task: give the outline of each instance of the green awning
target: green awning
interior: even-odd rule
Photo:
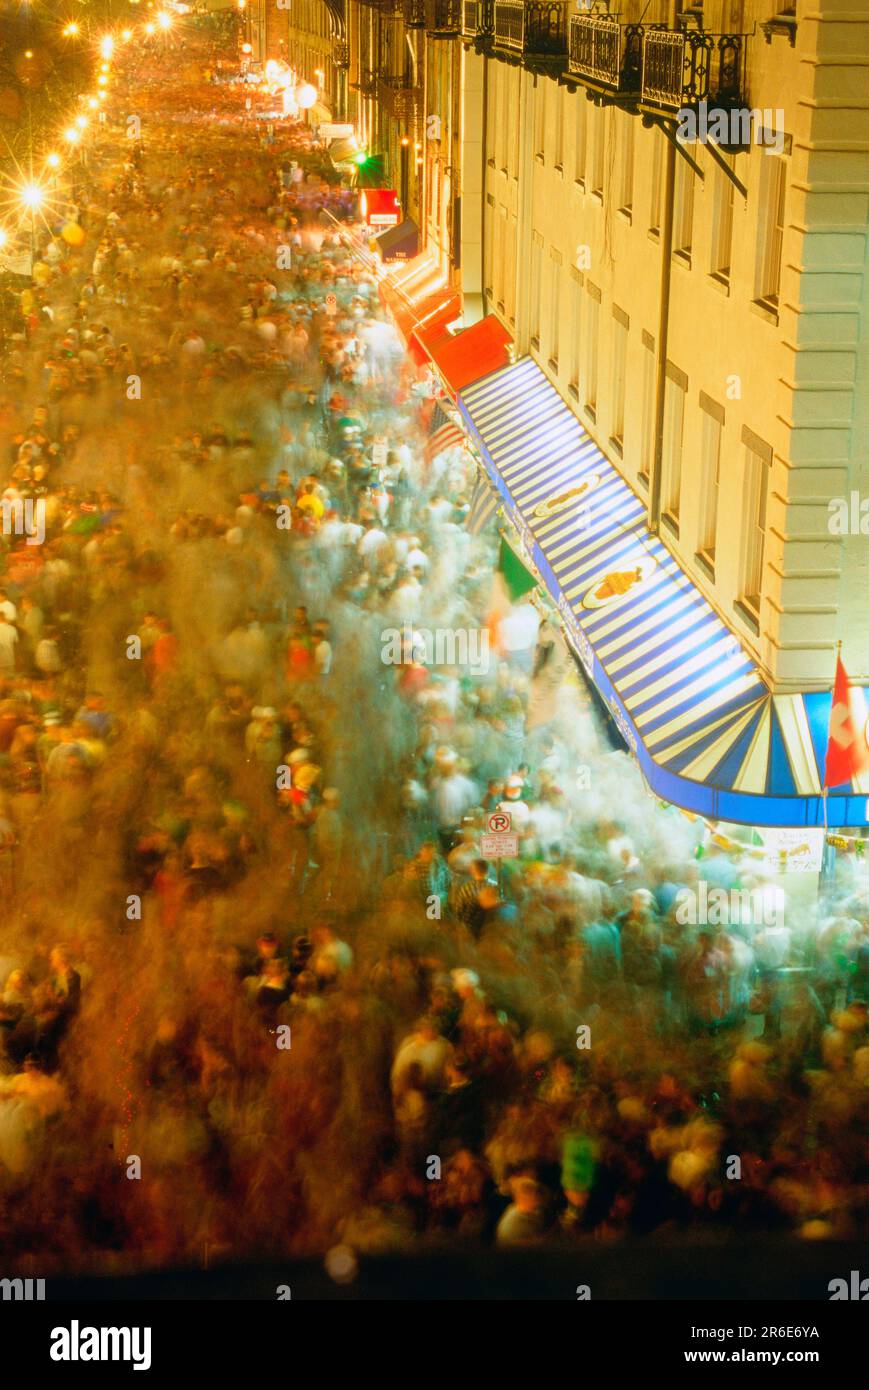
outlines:
[[[525,594],[537,586],[537,581],[516,554],[505,538],[502,536],[499,556],[498,569],[503,576],[512,601],[516,602]]]

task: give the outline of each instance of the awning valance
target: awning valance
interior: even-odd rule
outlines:
[[[534,361],[528,357],[462,391],[459,406],[526,553],[557,603],[569,639],[636,757],[652,790],[670,802],[714,819],[759,825],[816,827],[824,824],[821,785],[831,701],[830,692],[774,695],[752,657],[660,541],[647,530],[645,507],[590,437]],[[826,802],[829,826],[866,824],[868,785],[832,789]]]

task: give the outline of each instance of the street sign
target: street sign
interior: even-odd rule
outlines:
[[[330,293],[325,296],[325,310],[328,315],[333,316],[336,314],[337,308],[337,299],[335,293]]]
[[[519,852],[519,834],[494,833],[481,836],[481,857],[485,859],[507,858],[517,857]]]
[[[512,819],[511,813],[497,812],[488,817],[487,825],[488,831],[495,835],[511,831]]]

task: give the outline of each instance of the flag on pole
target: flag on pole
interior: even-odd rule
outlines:
[[[861,688],[851,686],[840,656],[838,654],[831,709],[824,779],[824,787],[835,787],[852,781],[869,767],[869,746],[867,742],[867,714]]]
[[[430,466],[435,457],[448,448],[461,444],[464,438],[463,430],[456,420],[447,414],[440,403],[436,401],[429,425],[429,435],[424,450],[424,458],[426,466]]]
[[[481,534],[494,516],[500,503],[500,499],[481,468],[478,473],[465,523],[466,528],[471,535],[477,536]]]

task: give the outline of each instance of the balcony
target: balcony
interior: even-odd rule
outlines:
[[[348,69],[350,65],[350,50],[349,45],[345,42],[333,42],[333,61],[336,68],[344,70]]]
[[[730,110],[746,104],[746,35],[716,35],[694,30],[685,32],[662,29],[646,30],[643,48],[642,101],[670,110],[693,108],[704,100],[712,107]]]
[[[377,88],[377,76],[376,72],[370,69],[360,69],[357,82],[353,85],[364,97],[372,97],[376,94]]]
[[[409,29],[423,29],[426,25],[426,5],[425,0],[404,0],[403,9],[404,26]]]
[[[440,38],[456,37],[461,32],[462,10],[461,0],[427,0],[426,9],[426,31],[431,37]]]
[[[610,16],[570,15],[568,71],[572,74],[615,93],[634,94],[640,91],[642,79],[643,26],[621,24]]]
[[[567,0],[494,0],[494,31],[493,46],[496,51],[506,55],[514,54],[521,59],[543,60],[547,67],[562,65],[567,56],[567,42],[569,5]]]
[[[491,39],[494,29],[494,0],[463,0],[462,11],[462,37],[466,40],[470,40],[485,43]]]

